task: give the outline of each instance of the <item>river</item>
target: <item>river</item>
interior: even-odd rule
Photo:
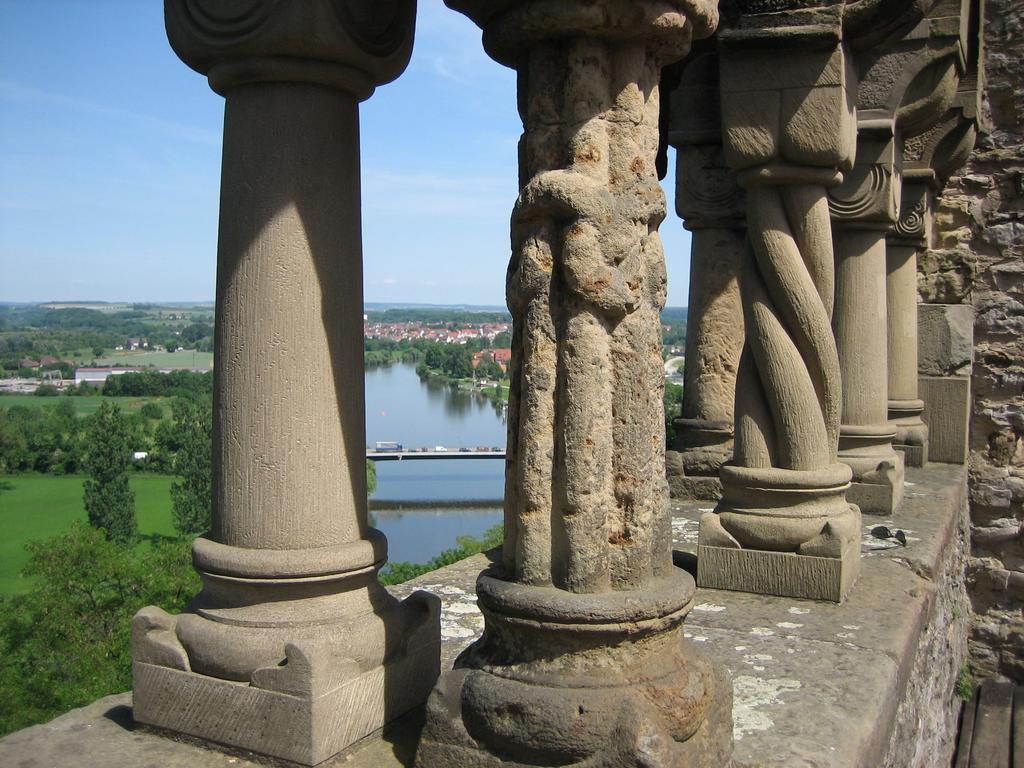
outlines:
[[[501,501],[503,493],[504,461],[490,460],[385,461],[376,463],[378,486],[370,502],[370,522],[389,538],[389,560],[421,563],[454,546],[456,535],[478,535],[502,520]],[[445,385],[420,381],[413,365],[397,364],[369,369],[365,373],[367,444],[371,446],[378,441],[396,441],[407,449],[440,445],[449,447],[506,446],[506,425],[493,404],[475,394],[452,390]]]

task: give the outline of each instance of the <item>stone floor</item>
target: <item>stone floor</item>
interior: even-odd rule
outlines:
[[[687,623],[687,641],[700,644],[732,672],[734,691],[735,765],[739,768],[758,766],[833,768],[860,766],[939,766],[952,743],[957,707],[951,695],[951,681],[962,662],[959,637],[966,632],[966,605],[962,605],[962,533],[965,485],[964,468],[934,464],[922,470],[908,470],[904,507],[891,519],[865,518],[862,574],[849,600],[843,605],[700,589]],[[12,768],[131,766],[210,768],[275,764],[250,755],[225,752],[185,740],[178,741],[132,726],[130,694],[119,694],[0,740],[0,765]],[[480,633],[483,623],[475,602],[474,581],[487,559],[481,554],[392,589],[399,597],[423,588],[442,598],[442,668],[449,668],[456,655]],[[419,713],[414,713],[377,736],[370,737],[327,765],[369,768],[410,765],[419,729]],[[673,524],[679,566],[694,569],[698,519],[710,503],[674,503]],[[906,544],[870,533],[880,525],[904,533]]]

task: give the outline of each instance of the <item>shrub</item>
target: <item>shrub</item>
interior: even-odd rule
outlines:
[[[407,562],[398,562],[388,563],[378,574],[379,582],[385,586],[403,583],[426,573],[460,561],[475,554],[489,550],[501,545],[503,541],[503,525],[499,524],[487,530],[481,537],[461,536],[456,538],[456,547],[444,551],[424,564],[415,564]]]
[[[29,594],[0,599],[0,708],[0,735],[45,720],[76,706],[83,706],[101,697],[131,688],[130,619],[142,606],[155,604],[177,613],[200,587],[191,563],[189,542],[163,538],[129,551],[106,539],[102,532],[79,522],[64,534],[49,540],[27,544],[31,559],[22,572],[36,580]]]

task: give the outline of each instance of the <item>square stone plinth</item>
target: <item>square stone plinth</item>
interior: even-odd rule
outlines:
[[[852,482],[851,486],[846,495],[847,500],[860,508],[862,514],[878,516],[888,516],[897,512],[902,501],[903,493],[904,473],[901,469],[890,482],[883,477],[880,482]]]
[[[893,448],[903,454],[905,466],[907,467],[922,468],[927,462],[927,445],[903,443],[894,443]]]
[[[346,679],[324,691],[286,693],[137,661],[133,663],[134,693],[134,719],[139,723],[308,766],[320,764],[361,739],[380,730],[387,723],[425,701],[439,673],[439,647],[435,639],[432,648],[419,648],[424,653],[407,653],[385,666],[378,666]]]
[[[702,545],[697,548],[697,583],[700,587],[780,596],[841,602],[848,594],[859,573],[860,565],[860,542],[855,542],[843,552],[841,559],[781,552],[717,547]]]

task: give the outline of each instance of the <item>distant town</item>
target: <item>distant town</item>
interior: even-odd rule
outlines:
[[[209,304],[178,305],[77,303],[0,304],[0,392],[28,394],[42,388],[103,387],[109,378],[135,372],[209,372],[213,367],[213,306]],[[478,385],[507,376],[511,355],[511,319],[506,311],[460,307],[368,309],[363,319],[367,366],[402,361],[419,364],[420,376],[434,375],[457,379],[469,378]],[[666,309],[664,319],[666,376],[679,378],[685,339],[685,310]],[[444,355],[427,354],[433,345],[457,345],[466,351]]]

